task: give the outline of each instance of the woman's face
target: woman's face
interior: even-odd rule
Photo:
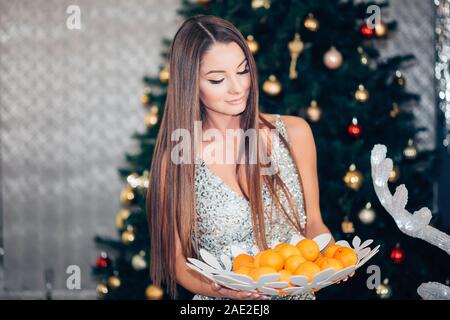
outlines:
[[[251,82],[250,74],[244,52],[234,41],[227,44],[219,43],[215,44],[204,54],[200,63],[200,80],[199,84],[200,94],[200,99],[208,110],[215,112],[228,115],[237,115],[241,113],[245,110]],[[234,103],[235,99],[241,99]]]

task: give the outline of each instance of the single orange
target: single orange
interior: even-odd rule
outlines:
[[[262,252],[257,253],[254,259],[254,267],[260,267],[260,260],[261,256],[264,251],[260,251]]]
[[[339,270],[343,269],[343,264],[338,260],[333,258],[329,258],[325,257],[321,262],[319,265],[321,270],[324,270],[329,268],[333,268],[335,272],[339,271]]]
[[[290,283],[290,277],[292,276],[292,272],[288,271],[290,270],[283,269],[279,271],[280,277],[278,281],[281,282],[286,282],[288,283],[288,287],[293,287],[295,286]],[[279,295],[283,296],[288,295],[287,293],[283,291],[283,287],[282,289],[278,289],[279,293]]]
[[[294,272],[301,263],[308,261],[300,255],[294,255],[285,260],[284,269],[290,271],[290,272]]]
[[[315,274],[316,274],[321,271],[319,267],[314,263],[310,261],[306,261],[298,266],[299,267],[295,270],[294,275],[300,275],[305,276],[307,277],[309,282],[311,282]]]
[[[277,281],[282,282],[290,282],[290,277],[292,274],[292,272],[288,270],[284,269],[283,269],[279,271],[280,277]]]
[[[334,255],[336,251],[337,250],[342,247],[342,246],[334,244],[335,245],[332,245],[326,248],[325,252],[325,256],[329,258],[333,258]]]
[[[319,254],[319,255],[314,262],[316,264],[317,264],[319,267],[321,263],[326,257],[321,254]]]
[[[236,257],[233,261],[233,271],[235,271],[245,266],[253,266],[254,261],[254,257],[244,253],[237,255]]]
[[[295,246],[290,244],[286,244],[283,246],[277,251],[283,258],[285,260],[291,256],[294,255],[301,255],[300,250]]]
[[[277,273],[277,270],[273,269],[275,268],[267,267],[256,267],[258,268],[254,268],[251,270],[249,275],[256,281],[263,275],[268,274]]]
[[[281,270],[283,268],[284,264],[284,260],[282,256],[279,253],[272,249],[268,249],[268,250],[263,251],[260,257],[259,264],[262,267],[269,267],[273,268],[277,271]]]
[[[278,252],[279,250],[286,246],[287,246],[291,245],[287,243],[280,243],[276,245],[273,249]]]
[[[310,239],[303,239],[296,244],[296,247],[300,250],[301,254],[306,260],[310,261],[314,261],[318,257],[320,253],[320,249],[316,242]]]
[[[357,263],[357,256],[353,249],[347,247],[343,247],[338,249],[335,253],[333,257],[334,258],[340,261],[344,267],[344,268],[349,266],[354,265]]]
[[[279,271],[280,277],[278,281],[281,282],[288,282],[288,286],[290,287],[294,286],[290,283],[290,277],[292,276],[292,272],[288,270],[284,269],[283,269]]]
[[[251,271],[255,268],[251,266],[243,266],[238,269],[234,271],[236,273],[246,275],[250,275]]]

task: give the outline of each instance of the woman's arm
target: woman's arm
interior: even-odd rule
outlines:
[[[232,290],[220,286],[192,270],[186,265],[187,260],[183,253],[182,247],[178,231],[175,229],[175,258],[176,282],[183,287],[193,293],[213,297],[218,297],[242,300],[241,299],[264,299],[268,297],[261,294],[249,292]],[[162,156],[161,172],[166,172],[168,157],[167,151]],[[163,173],[160,180],[161,190],[164,190],[165,182],[165,177]],[[163,202],[162,195],[160,196],[160,201]]]
[[[227,298],[239,300],[267,299],[268,297],[262,294],[232,290],[221,286],[214,283],[187,267],[186,263],[186,259],[182,253],[178,232],[176,232],[176,275],[177,283],[184,287],[186,289],[195,294],[213,297]]]
[[[294,154],[294,160],[299,170],[302,179],[305,204],[305,208],[307,216],[307,233],[306,237],[311,239],[322,233],[331,233],[327,226],[323,222],[320,209],[319,194],[317,171],[317,157],[316,148],[312,131],[308,123],[302,118],[294,116],[283,116],[284,121],[288,135],[291,148]],[[342,281],[347,281],[348,278],[353,276],[355,272],[341,279],[336,280],[335,283],[339,283]],[[327,247],[335,243],[333,236]]]
[[[298,168],[302,180],[305,206],[307,218],[307,238],[313,238],[322,233],[332,233],[324,223],[321,214],[319,196],[319,189],[317,171],[317,158],[315,142],[311,128],[305,120],[298,116],[282,116],[285,123],[290,145],[293,152],[294,160]],[[329,244],[330,245],[334,244],[333,237]]]

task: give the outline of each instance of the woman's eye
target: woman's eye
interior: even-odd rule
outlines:
[[[241,74],[245,74],[249,72],[249,69],[247,68],[243,71],[238,73]]]
[[[207,80],[211,83],[214,84],[218,84],[222,82],[223,82],[224,79],[220,79],[222,80]],[[248,73],[249,71],[249,69],[245,69],[244,71],[238,72],[238,74],[242,75]]]
[[[220,79],[222,80],[208,80],[209,82],[213,84],[217,84],[221,83],[224,79]]]

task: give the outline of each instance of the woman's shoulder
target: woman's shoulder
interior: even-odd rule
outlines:
[[[298,116],[288,115],[277,114],[273,114],[261,113],[262,116],[268,121],[272,124],[275,125],[277,120],[278,115],[279,116],[287,131],[293,134],[299,134],[303,132],[311,130],[309,123],[304,119]]]
[[[273,125],[277,124],[276,123],[277,114],[273,114],[263,113],[261,111],[260,116],[263,117],[266,121],[270,122]]]
[[[290,144],[296,148],[302,148],[306,153],[312,150],[313,146],[315,146],[314,138],[312,129],[309,123],[304,119],[300,117],[296,116],[289,115],[280,116],[283,122],[288,136],[289,136]]]
[[[288,115],[281,115],[281,119],[285,125],[287,129],[292,131],[299,130],[306,130],[310,129],[310,126],[308,122],[304,119],[298,116]]]
[[[311,128],[309,124],[305,119],[298,116],[291,115],[272,114],[263,114],[264,117],[274,125],[276,125],[277,117],[279,115],[281,122],[281,126],[284,127],[284,135],[290,143],[290,145],[299,146],[306,146],[310,145],[314,140],[313,133]]]

